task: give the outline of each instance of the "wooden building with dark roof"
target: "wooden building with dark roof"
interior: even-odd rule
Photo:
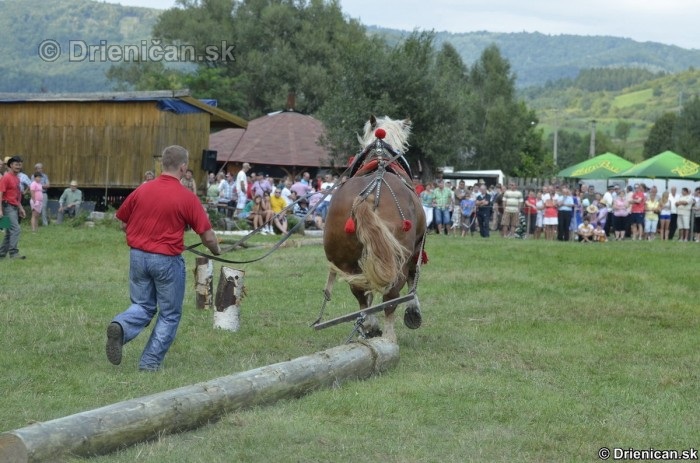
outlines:
[[[161,91],[157,92],[129,92],[90,94],[0,94],[0,156],[20,154],[23,158],[25,171],[31,175],[35,163],[42,162],[51,182],[50,198],[67,186],[71,180],[77,180],[82,190],[91,189],[103,191],[118,190],[130,190],[141,184],[145,171],[151,170],[158,174],[160,169],[160,155],[165,147],[176,144],[185,147],[190,152],[190,165],[198,185],[206,184],[206,173],[202,167],[203,152],[208,149],[211,129],[246,128],[247,121],[217,108],[215,100],[199,100],[190,96],[188,91]]]
[[[334,164],[327,149],[318,142],[326,130],[322,122],[310,116],[293,111],[280,111],[251,120],[245,130],[235,129],[227,129],[210,135],[209,149],[216,152],[216,159],[220,167],[240,166],[244,161],[253,165],[253,171],[263,170],[273,176],[280,177],[284,175],[294,176],[305,170],[316,172],[320,169],[333,168]]]

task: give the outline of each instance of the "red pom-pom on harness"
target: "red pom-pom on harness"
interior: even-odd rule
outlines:
[[[380,139],[384,139],[386,135],[386,131],[382,128],[379,128],[375,130],[375,136]]]
[[[356,229],[355,227],[355,223],[352,217],[349,217],[346,222],[345,227],[345,231],[347,234],[351,234],[355,233]]]
[[[406,232],[410,231],[412,226],[412,222],[408,220],[403,220],[402,225],[402,229],[405,233]]]
[[[428,258],[427,254],[425,250],[422,250],[420,256],[416,255],[414,260],[415,260],[417,264],[420,257],[420,260],[421,264],[427,264],[428,260]]]

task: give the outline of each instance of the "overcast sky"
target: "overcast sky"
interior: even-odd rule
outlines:
[[[344,13],[366,25],[374,25],[411,31],[415,29],[456,32],[488,31],[493,32],[540,32],[545,34],[604,35],[629,38],[642,42],[650,41],[679,46],[685,48],[700,49],[700,32],[697,25],[700,20],[700,0],[589,0],[578,2],[553,0],[340,0]],[[175,0],[108,0],[108,2],[164,9],[175,6]]]

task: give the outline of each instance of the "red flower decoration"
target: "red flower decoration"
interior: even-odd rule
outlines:
[[[403,231],[406,232],[410,231],[410,230],[412,226],[412,222],[408,220],[403,220],[402,227]]]
[[[386,135],[386,131],[382,128],[379,128],[375,130],[375,136],[380,139],[384,139]]]

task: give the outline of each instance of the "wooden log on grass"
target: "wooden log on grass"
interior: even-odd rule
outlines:
[[[399,346],[383,338],[373,339],[336,347],[310,355],[201,383],[114,404],[108,406],[29,426],[0,434],[0,461],[14,463],[56,461],[68,455],[91,456],[108,453],[137,443],[157,439],[160,435],[194,429],[217,419],[228,412],[271,403],[281,399],[295,398],[324,387],[332,387],[350,380],[365,379],[394,367],[399,361]]]
[[[220,271],[220,278],[217,288],[215,304],[216,309],[214,313],[214,328],[218,328],[235,332],[239,330],[240,326],[240,305],[244,292],[244,271],[223,266]]]
[[[196,308],[203,310],[212,307],[213,295],[213,262],[206,257],[197,257],[195,260],[195,284]]]

